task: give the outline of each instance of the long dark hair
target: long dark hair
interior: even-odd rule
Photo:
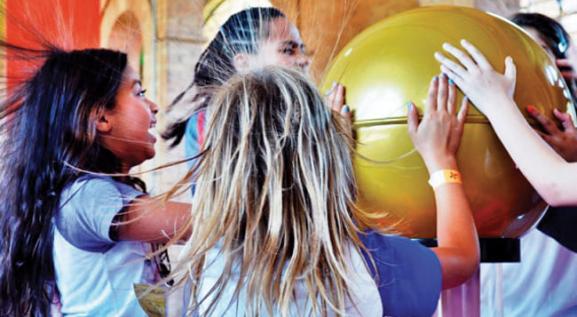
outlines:
[[[566,53],[570,44],[570,36],[560,23],[553,19],[542,14],[536,13],[517,13],[511,17],[511,21],[519,26],[533,28],[540,34],[542,39],[555,56],[555,58],[560,59],[566,58]]]
[[[255,54],[258,50],[259,41],[269,36],[269,22],[277,18],[285,17],[284,13],[277,9],[268,7],[254,7],[239,12],[231,16],[220,28],[216,36],[201,55],[195,66],[194,78],[191,84],[173,100],[168,109],[169,113],[180,107],[191,107],[190,111],[185,112],[185,115],[169,125],[167,129],[161,136],[166,140],[172,140],[171,147],[178,145],[184,136],[186,125],[192,112],[205,108],[211,96],[210,87],[219,86],[233,76],[236,72],[233,62],[234,56],[239,53]],[[194,95],[188,105],[180,102],[186,93],[194,89]]]
[[[120,162],[114,155],[99,144],[96,129],[97,118],[107,109],[112,109],[127,63],[127,57],[124,53],[102,49],[77,50],[68,52],[53,48],[40,54],[46,59],[36,72],[4,100],[0,106],[0,133],[5,139],[0,146],[3,154],[0,169],[0,229],[3,235],[0,245],[0,316],[46,316],[50,314],[50,306],[57,293],[53,263],[53,230],[51,221],[59,207],[61,194],[65,186],[80,175],[66,164],[83,169],[103,173],[120,173]],[[11,50],[17,50],[20,54],[33,53],[37,55],[42,51],[7,46]]]

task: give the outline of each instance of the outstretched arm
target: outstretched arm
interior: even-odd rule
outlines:
[[[521,171],[543,198],[551,205],[577,205],[577,163],[568,163],[551,148],[529,125],[511,97],[514,89],[516,76],[515,66],[510,56],[505,60],[506,68],[504,75],[496,72],[481,52],[471,44],[464,40],[460,42],[468,54],[448,44],[442,46],[445,50],[459,60],[460,64],[454,62],[439,53],[435,54],[436,59],[442,64],[441,68],[459,87],[469,98],[476,107],[487,116],[499,138]]]
[[[446,76],[440,78],[434,77],[430,87],[424,116],[419,124],[418,114],[414,105],[410,105],[409,116],[409,133],[414,144],[424,160],[430,175],[448,170],[458,173],[458,168],[456,160],[456,153],[459,147],[467,111],[467,100],[464,100],[458,113],[455,106],[456,90],[454,84],[448,84]],[[443,288],[452,288],[468,280],[478,268],[479,262],[479,250],[477,234],[470,206],[461,183],[455,182],[441,183],[433,184],[435,195],[437,214],[437,231],[438,247],[433,250],[441,262]]]
[[[145,196],[141,196],[134,200],[119,213],[115,220],[115,224],[111,227],[111,231],[115,231],[117,240],[124,240],[154,242],[166,243],[173,238],[184,240],[190,236],[191,220],[191,204],[169,201],[165,201],[155,197]]]

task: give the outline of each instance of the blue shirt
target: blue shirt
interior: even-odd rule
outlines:
[[[379,290],[384,316],[431,316],[435,312],[442,286],[442,275],[440,262],[435,254],[429,249],[407,238],[380,234],[375,232],[369,232],[365,235],[360,235],[361,240],[372,256],[375,266],[373,266],[367,254],[363,252],[365,260]]]
[[[204,112],[196,112],[189,118],[186,124],[184,139],[185,156],[188,158],[194,157],[200,153],[200,149],[204,139],[204,134],[205,116]],[[188,162],[190,167],[196,160],[192,160]]]
[[[109,177],[83,176],[64,189],[60,201],[60,209],[54,218],[54,249],[53,254],[57,286],[60,292],[61,311],[64,316],[147,316],[139,305],[133,289],[134,283],[155,283],[156,271],[150,261],[145,261],[145,256],[151,251],[149,244],[139,242],[121,241],[114,241],[109,237],[110,228],[116,215],[126,206],[143,193],[125,184],[116,181]]]

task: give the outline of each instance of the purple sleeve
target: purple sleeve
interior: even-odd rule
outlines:
[[[109,236],[110,228],[116,215],[127,205],[143,193],[125,184],[115,181],[109,177],[84,177],[77,180],[64,190],[61,196],[59,212],[55,215],[54,222],[62,236],[71,244],[86,251],[103,252],[109,249],[115,242]]]
[[[409,239],[401,237],[384,235],[369,231],[366,235],[361,235],[361,239],[370,254],[363,252],[364,257],[368,264],[369,269],[377,285],[383,308],[383,316],[430,316],[435,312],[441,290],[441,268],[439,260],[431,250]],[[375,267],[371,265],[370,256],[374,260]]]

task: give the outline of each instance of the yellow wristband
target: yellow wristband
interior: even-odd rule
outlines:
[[[442,185],[454,183],[455,184],[462,184],[461,175],[459,171],[450,169],[445,169],[443,170],[439,170],[431,174],[428,182],[433,189],[435,189]]]

